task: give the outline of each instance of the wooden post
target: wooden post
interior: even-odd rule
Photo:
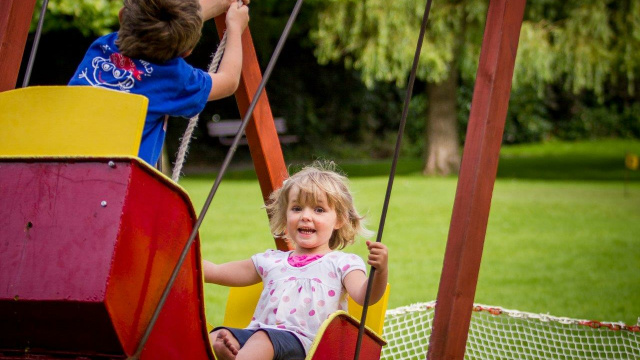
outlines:
[[[487,19],[474,91],[463,157],[438,293],[433,326],[427,358],[432,360],[451,359],[463,359],[465,350],[489,213],[493,188],[496,176],[500,149],[509,100],[513,72],[526,0],[490,0]]]
[[[259,181],[263,197],[266,200],[273,190],[279,188],[288,176],[288,172],[284,160],[281,147],[267,95],[265,90],[258,101],[245,131],[254,165]],[[250,32],[248,27],[242,35],[242,42],[243,60],[241,80],[235,95],[241,117],[245,115],[256,91],[262,79],[262,75]],[[216,26],[221,39],[226,28],[224,14],[215,18]],[[282,239],[275,239],[277,248],[285,251],[289,249],[287,243]]]
[[[15,88],[22,58],[28,34],[30,24],[36,1],[37,0],[2,0],[0,3],[0,91],[7,91]]]

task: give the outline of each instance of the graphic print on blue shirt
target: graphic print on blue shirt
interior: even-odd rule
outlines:
[[[142,95],[150,99],[138,156],[151,165],[155,165],[159,159],[165,137],[164,119],[166,115],[190,118],[201,112],[206,104],[212,85],[211,78],[206,72],[192,67],[181,58],[176,58],[160,64],[152,63],[138,59],[132,59],[121,54],[116,44],[117,33],[113,33],[97,39],[90,47],[68,85],[89,85]]]
[[[100,46],[106,57],[96,56],[91,61],[91,69],[87,68],[82,69],[78,77],[81,79],[85,79],[90,85],[103,87],[128,92],[134,87],[137,81],[143,81],[143,76],[150,76],[153,71],[153,67],[147,62],[139,60],[135,61],[115,51],[108,44],[104,44]]]

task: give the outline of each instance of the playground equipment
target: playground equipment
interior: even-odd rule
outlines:
[[[131,101],[132,127],[113,134],[115,113],[95,122],[106,127],[75,128],[90,123],[81,121],[84,111],[57,119],[66,127],[54,134],[46,131],[48,124],[6,120],[0,138],[0,218],[3,237],[0,242],[0,359],[121,358],[168,359],[213,359],[202,309],[202,279],[197,236],[192,246],[183,246],[196,220],[188,197],[179,186],[136,158],[135,140],[139,135],[145,100],[95,89],[123,104]],[[473,302],[507,106],[520,26],[525,4],[525,0],[494,0],[490,3],[460,176],[437,302],[439,311],[417,333],[418,342],[428,342],[428,359],[463,359],[468,340],[474,344],[472,314],[510,313],[496,308],[474,310]],[[256,106],[245,131],[264,199],[288,176],[266,94],[254,99],[261,77],[249,31],[243,34],[243,65],[241,85],[236,95],[241,114]],[[35,0],[6,0],[0,4],[0,68],[0,92],[13,89]],[[344,342],[351,347],[356,321],[339,313],[320,339],[314,348],[320,358],[349,358],[322,353]],[[52,108],[73,109],[64,99],[76,99],[72,104],[103,103],[84,93],[65,96],[52,100],[40,93],[23,107],[39,112],[38,120],[46,120]],[[28,91],[50,91],[36,88],[0,94],[0,110],[6,116],[26,102]],[[149,327],[171,273],[181,248],[187,248],[185,259],[153,327]],[[391,329],[404,314],[433,313],[434,305],[426,305],[410,311],[389,312]],[[361,358],[377,358],[381,352],[369,354],[365,339]],[[425,357],[426,345],[417,352],[403,358]],[[384,335],[406,334],[406,328],[389,331]],[[470,354],[490,359],[491,350]],[[530,340],[507,337],[509,345]],[[216,18],[219,33],[224,33],[224,21]],[[378,349],[383,343],[366,331]],[[287,250],[286,243],[276,239],[277,248]],[[511,357],[498,349],[496,358]],[[68,90],[52,91],[52,99]],[[13,134],[5,124],[16,125]],[[146,329],[152,329],[144,343]],[[638,345],[630,352],[636,357]],[[80,139],[82,147],[72,147]],[[114,146],[116,138],[123,144]],[[484,338],[479,343],[491,343]]]
[[[640,325],[631,326],[619,323],[610,323],[577,319],[505,309],[500,307],[475,304],[472,311],[468,339],[466,346],[465,358],[489,360],[516,359],[601,359],[636,360],[640,354]],[[388,343],[383,349],[382,360],[404,359],[423,359],[428,348],[436,307],[435,301],[404,306],[387,311],[385,319],[385,338]]]
[[[136,157],[147,101],[145,97],[91,87],[33,87],[0,93],[0,122],[5,130],[0,147],[0,192],[4,248],[0,256],[0,320],[0,358],[24,358],[34,354],[44,359],[73,356],[119,358],[133,355],[160,300],[163,288],[171,274],[171,265],[176,262],[195,221],[195,215],[187,194],[175,183]],[[200,252],[197,240],[189,252],[140,357],[144,359],[213,359],[204,313]],[[359,322],[343,311],[333,315],[322,327],[327,336],[319,336],[308,359],[336,358],[342,352],[354,353]],[[240,324],[250,317],[261,290],[260,285],[233,290],[226,311],[226,325]],[[368,328],[363,345],[363,359],[379,358],[384,341]],[[381,333],[389,291],[376,307],[369,322]],[[118,110],[94,115],[95,104],[120,104]],[[235,298],[255,301],[243,308]],[[114,114],[118,120],[109,121]]]
[[[195,214],[185,191],[136,157],[148,100],[144,97],[95,88],[49,87],[34,87],[0,93],[1,123],[4,129],[0,149],[0,214],[3,238],[0,261],[0,358],[27,358],[38,355],[42,360],[65,357],[123,358],[134,351],[171,272],[165,264],[175,262],[195,220]],[[207,336],[202,301],[202,279],[198,243],[191,249],[142,356],[148,359],[176,358],[213,359]],[[93,115],[98,104],[119,104],[116,110]]]
[[[356,347],[357,332],[362,311],[362,307],[349,298],[348,305],[348,313],[344,311],[338,311],[325,321],[312,345],[307,358],[312,359],[334,359],[336,354],[353,354]],[[248,326],[262,290],[262,283],[251,286],[231,288],[225,310],[223,326],[242,328]],[[378,359],[381,355],[381,349],[387,342],[377,334],[383,334],[383,325],[388,302],[389,290],[388,286],[383,298],[369,308],[369,315],[366,322],[366,335],[361,355],[361,359]]]
[[[3,93],[0,100],[5,140],[1,149],[2,159],[1,196],[3,204],[16,203],[15,207],[3,206],[2,214],[7,224],[6,244],[8,249],[0,260],[5,266],[0,277],[0,318],[4,319],[0,328],[0,359],[37,357],[43,359],[74,358],[213,359],[203,309],[202,279],[197,234],[186,242],[190,229],[197,229],[193,208],[182,189],[136,157],[146,106],[146,98],[101,89],[52,87],[22,89]],[[265,196],[286,177],[277,138],[262,135],[274,129],[265,95],[253,123],[262,126],[246,130],[252,152],[263,145],[277,146],[278,151],[261,152],[262,162],[254,158]],[[353,353],[356,346],[357,321],[345,313],[334,314],[323,327],[328,335],[319,338],[309,358],[344,358],[343,351]],[[245,32],[243,39],[244,53],[243,80],[238,98],[239,107],[255,107],[258,101],[248,98],[260,77],[249,33]],[[379,358],[383,341],[368,329],[361,345],[363,359]],[[119,114],[107,110],[114,104],[126,104]],[[384,299],[377,313],[383,317],[387,304]],[[31,186],[46,192],[22,191]],[[43,201],[49,211],[39,211]],[[282,170],[264,176],[276,167]],[[170,273],[175,262],[178,272]],[[95,108],[101,103],[106,109]],[[344,341],[343,335],[353,340]],[[109,121],[115,115],[118,121]]]

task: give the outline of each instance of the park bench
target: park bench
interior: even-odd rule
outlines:
[[[218,138],[221,144],[228,146],[230,146],[241,125],[241,119],[232,119],[230,120],[225,120],[211,121],[207,123],[208,133],[210,136]],[[281,144],[286,144],[298,142],[298,135],[287,135],[287,127],[285,119],[281,117],[278,117],[274,119],[275,127]],[[246,137],[243,136],[239,143],[240,144],[245,145],[248,143]]]

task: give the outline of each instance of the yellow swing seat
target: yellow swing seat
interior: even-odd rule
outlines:
[[[325,320],[319,330],[308,354],[305,360],[338,359],[348,359],[354,357],[360,318],[362,313],[362,307],[348,297],[348,312],[338,310]],[[226,305],[223,326],[239,328],[244,328],[249,324],[263,288],[263,284],[259,283],[254,285],[245,287],[231,287]],[[365,332],[361,346],[360,359],[365,360],[380,358],[382,346],[386,345],[386,341],[381,336],[383,330],[384,318],[387,307],[390,288],[388,284],[384,295],[377,303],[369,307],[365,324]]]
[[[186,192],[137,156],[146,115],[148,99],[143,96],[86,86],[45,86],[0,92],[0,224],[2,229],[0,262],[0,358],[77,359],[124,359],[134,355],[158,305],[162,291],[196,221],[196,214]],[[209,342],[203,304],[203,289],[199,241],[195,241],[190,248],[140,356],[140,360],[214,360]]]

